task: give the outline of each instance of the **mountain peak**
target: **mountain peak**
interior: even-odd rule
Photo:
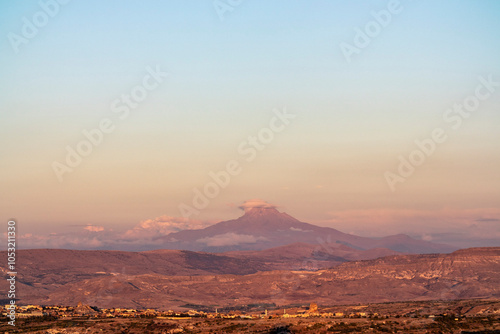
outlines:
[[[213,252],[243,250],[252,250],[263,249],[300,242],[311,244],[328,244],[330,248],[336,248],[340,245],[345,245],[351,248],[362,250],[367,250],[375,248],[387,248],[394,251],[412,253],[435,253],[455,250],[447,246],[420,240],[413,239],[405,235],[397,235],[374,239],[345,233],[329,227],[322,227],[302,222],[284,212],[277,211],[277,206],[259,199],[245,201],[239,208],[243,210],[244,214],[238,218],[220,222],[202,229],[175,232],[168,235],[168,248],[209,251]]]
[[[269,207],[256,207],[246,208],[244,215],[235,220],[240,223],[242,222],[249,227],[252,226],[256,229],[254,233],[260,233],[264,231],[271,231],[286,230],[290,228],[296,227],[295,225],[300,222],[296,219],[283,212],[278,211],[273,205]]]

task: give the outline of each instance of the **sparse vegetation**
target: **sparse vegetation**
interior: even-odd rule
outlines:
[[[46,333],[125,333],[129,334],[156,333],[184,333],[188,334],[203,333],[252,333],[269,334],[306,333],[317,334],[340,333],[401,333],[410,334],[433,333],[453,333],[496,334],[500,333],[500,301],[488,300],[465,300],[461,301],[451,301],[411,302],[334,306],[327,308],[318,307],[318,311],[323,316],[287,318],[281,316],[282,312],[281,308],[269,309],[270,315],[263,318],[259,311],[252,314],[256,317],[249,319],[242,319],[237,316],[233,318],[213,318],[189,316],[174,318],[140,317],[118,317],[112,318],[78,317],[60,318],[49,316],[17,319],[15,329],[8,325],[6,317],[0,317],[0,332],[45,334]],[[369,317],[357,316],[352,312],[356,310],[378,315]],[[286,310],[292,314],[302,307],[295,305],[295,309],[289,305]],[[338,318],[333,314],[344,309],[344,315]],[[333,315],[324,317],[325,312]]]

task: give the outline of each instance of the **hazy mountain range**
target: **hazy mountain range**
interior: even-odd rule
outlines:
[[[100,307],[173,308],[189,304],[201,305],[206,308],[263,303],[282,305],[315,302],[325,305],[412,300],[456,299],[469,298],[500,298],[500,248],[475,248],[457,251],[450,254],[393,255],[375,259],[340,263],[348,257],[362,256],[369,253],[340,246],[338,254],[314,254],[314,246],[297,244],[258,252],[235,252],[224,254],[212,254],[172,250],[144,252],[50,250],[31,250],[19,251],[18,278],[18,295],[23,303],[75,305],[79,302]],[[330,262],[334,267],[318,270],[298,270],[306,268],[311,264],[326,265]],[[2,289],[7,288],[7,280],[1,280],[0,285]],[[285,270],[286,266],[295,270]]]
[[[246,211],[244,215],[236,219],[221,222],[202,229],[192,230],[185,230],[169,234],[161,237],[164,241],[161,246],[167,249],[182,249],[195,251],[218,252],[241,250],[260,250],[299,242],[311,244],[342,244],[360,250],[366,250],[376,248],[384,248],[399,252],[416,253],[427,253],[450,252],[457,249],[450,246],[415,239],[403,234],[394,235],[381,238],[368,238],[345,233],[329,227],[321,227],[299,221],[285,213],[280,213],[275,207],[255,207]]]
[[[303,223],[284,213],[280,213],[273,207],[248,209],[239,219],[225,221],[202,229],[181,231],[160,237],[165,248],[176,248],[185,250],[165,249],[137,252],[101,250],[84,250],[46,249],[19,250],[17,254],[17,284],[20,303],[75,305],[80,302],[101,307],[154,307],[171,308],[189,304],[201,305],[207,308],[256,303],[271,303],[282,305],[315,301],[324,304],[443,299],[500,297],[500,247],[474,248],[456,251],[450,254],[407,254],[412,253],[445,253],[451,250],[449,246],[413,239],[406,235],[396,235],[375,239],[346,234],[334,229]],[[7,288],[7,280],[1,280],[0,287]],[[2,268],[5,278],[7,270]]]

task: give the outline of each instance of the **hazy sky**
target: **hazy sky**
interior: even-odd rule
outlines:
[[[196,226],[240,216],[239,205],[247,199],[261,198],[303,221],[370,236],[403,233],[430,240],[459,242],[464,245],[500,245],[500,1],[268,1],[262,0],[180,1],[71,1],[64,5],[54,0],[0,2],[0,169],[0,209],[2,222],[14,217],[28,247],[33,237],[49,233],[70,233],[92,224],[86,231],[127,230],[149,219],[186,216]],[[209,173],[227,170],[216,184]]]

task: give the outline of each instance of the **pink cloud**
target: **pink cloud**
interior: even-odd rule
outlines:
[[[213,224],[210,222],[195,220],[179,217],[175,217],[164,215],[159,217],[142,221],[132,229],[128,230],[121,235],[120,238],[131,240],[147,239],[151,240],[156,239],[159,237],[165,236],[171,233],[191,229],[201,229]]]
[[[80,249],[103,249],[107,248],[112,249],[149,249],[161,246],[165,242],[160,237],[168,234],[174,232],[187,229],[197,229],[209,226],[211,222],[198,221],[177,217],[164,216],[142,221],[131,229],[122,232],[114,231],[98,225],[91,225],[77,226],[78,230],[65,233],[51,233],[47,235],[42,235],[26,234],[18,236],[19,242],[22,248],[57,248]]]
[[[92,232],[100,232],[105,230],[104,227],[100,226],[92,225],[88,225],[83,228],[86,230]]]
[[[263,200],[259,199],[251,199],[253,200],[248,200],[238,207],[246,212],[251,209],[254,208],[276,208],[276,206],[269,203]]]

